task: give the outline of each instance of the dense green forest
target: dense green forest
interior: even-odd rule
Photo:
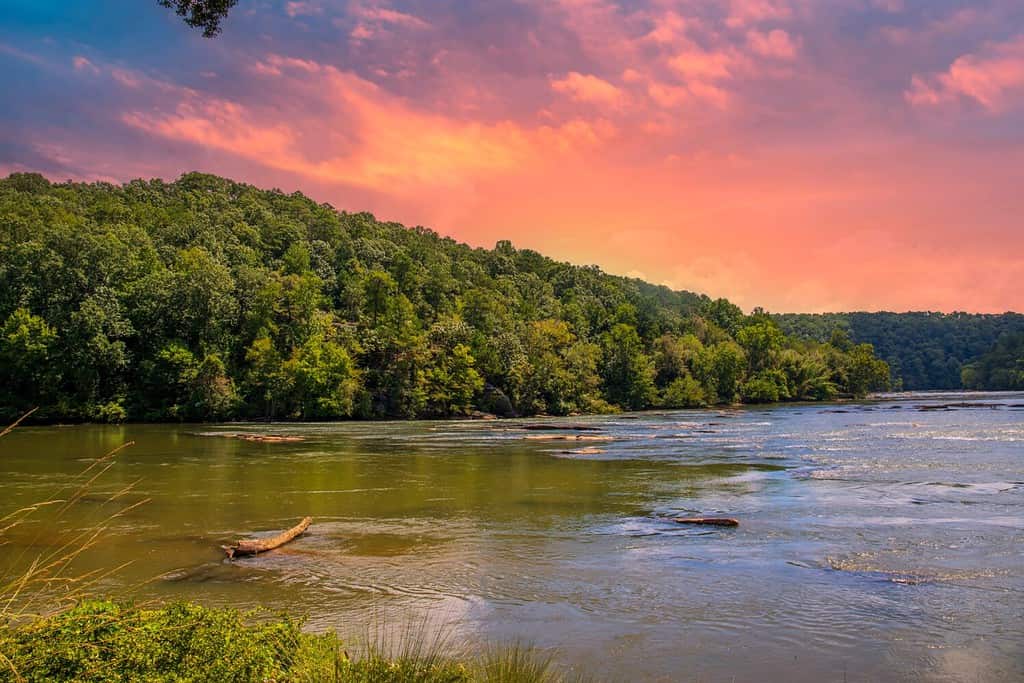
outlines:
[[[772,316],[786,334],[803,339],[822,341],[830,339],[834,330],[843,328],[854,342],[871,344],[879,356],[890,364],[894,384],[906,390],[974,388],[984,389],[1004,388],[973,377],[971,383],[962,383],[962,374],[965,365],[992,351],[1004,335],[1024,333],[1024,315],[1016,313],[992,315],[985,314],[916,312],[906,313],[870,312],[825,314],[785,314]]]
[[[1024,333],[1004,334],[992,350],[973,362],[964,366],[962,373],[962,383],[965,388],[993,390],[1024,390]]]
[[[830,398],[888,388],[889,369],[866,344],[854,344],[841,332],[829,343],[786,338],[772,319],[760,312],[747,316],[733,304],[559,262],[503,241],[491,250],[471,248],[423,228],[380,222],[367,213],[344,213],[300,195],[265,190],[194,172],[174,182],[136,181],[126,184],[52,184],[37,174],[15,174],[0,182],[0,411],[6,419],[39,405],[38,418],[52,420],[205,420],[241,417],[305,419],[450,416],[478,410],[504,415],[550,414]]]

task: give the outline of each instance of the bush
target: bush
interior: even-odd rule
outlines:
[[[124,422],[127,417],[127,412],[119,401],[112,401],[105,404],[99,405],[95,407],[93,417],[97,422],[112,423],[119,423]]]
[[[745,382],[741,387],[741,394],[742,398],[745,403],[770,403],[777,402],[780,397],[780,393],[778,385],[770,378],[760,376],[756,376]]]
[[[477,661],[461,662],[453,658],[449,640],[411,632],[396,645],[371,644],[363,656],[351,659],[336,634],[305,634],[299,621],[285,617],[269,621],[256,619],[256,613],[243,613],[230,609],[211,609],[180,602],[157,609],[138,609],[129,604],[109,601],[84,601],[71,610],[21,626],[0,625],[0,683],[66,681],[87,683],[247,681],[363,683],[556,683],[565,679],[553,669],[552,660],[532,648],[519,645],[488,650]]]
[[[662,406],[669,408],[692,408],[703,407],[707,405],[706,394],[701,384],[689,374],[676,379],[665,388],[662,398]]]
[[[266,623],[254,622],[252,615],[226,609],[211,609],[179,603],[155,610],[138,610],[129,605],[106,601],[87,601],[64,613],[37,621],[27,626],[0,631],[0,647],[12,666],[0,672],[0,680],[105,682],[110,681],[249,681],[280,680],[286,676],[295,658],[301,635],[299,623],[288,619]]]

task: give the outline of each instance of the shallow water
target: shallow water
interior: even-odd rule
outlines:
[[[75,508],[71,522],[23,525],[0,550],[1,566],[24,564],[70,528],[114,511],[106,497],[137,481],[125,502],[147,501],[120,518],[84,561],[84,568],[134,562],[100,585],[102,593],[284,609],[309,615],[309,626],[363,635],[367,624],[420,623],[475,641],[525,640],[557,650],[558,660],[608,680],[790,681],[999,681],[1024,679],[1024,394],[917,394],[864,403],[634,414],[559,420],[202,426],[152,425],[23,428],[0,440],[0,515],[23,504],[48,498],[94,458],[127,441],[135,441]],[[315,518],[310,534],[274,553],[229,564],[217,546],[249,531],[282,529],[308,514]],[[736,529],[677,526],[671,517],[692,514],[735,516],[742,522]],[[242,431],[306,436],[301,443],[253,443],[209,435]],[[586,425],[594,430],[538,431],[522,427],[540,423]],[[921,409],[960,402],[950,409]]]

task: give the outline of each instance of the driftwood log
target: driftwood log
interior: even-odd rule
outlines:
[[[684,524],[709,525],[734,527],[739,525],[739,521],[733,518],[715,517],[690,517],[688,518],[676,518],[672,519],[677,523]]]
[[[312,521],[311,517],[305,517],[295,526],[272,537],[260,539],[239,540],[229,546],[222,546],[230,560],[238,556],[254,555],[275,549],[291,541],[301,534],[308,528]]]
[[[266,434],[248,433],[232,433],[225,432],[221,433],[203,433],[198,436],[202,436],[227,438],[245,441],[261,443],[289,443],[305,441],[305,437],[294,435]]]

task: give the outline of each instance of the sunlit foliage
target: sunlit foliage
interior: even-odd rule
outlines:
[[[39,418],[54,420],[216,420],[243,417],[313,419],[458,416],[478,410],[504,415],[559,414],[659,407],[690,407],[739,401],[817,400],[887,388],[888,369],[867,346],[837,337],[830,343],[793,340],[763,311],[747,316],[733,304],[555,261],[502,240],[493,250],[473,249],[423,228],[380,222],[369,214],[340,212],[299,195],[265,190],[194,172],[173,183],[139,180],[126,184],[52,184],[37,174],[15,174],[0,182],[0,412],[6,418],[40,405]]]

